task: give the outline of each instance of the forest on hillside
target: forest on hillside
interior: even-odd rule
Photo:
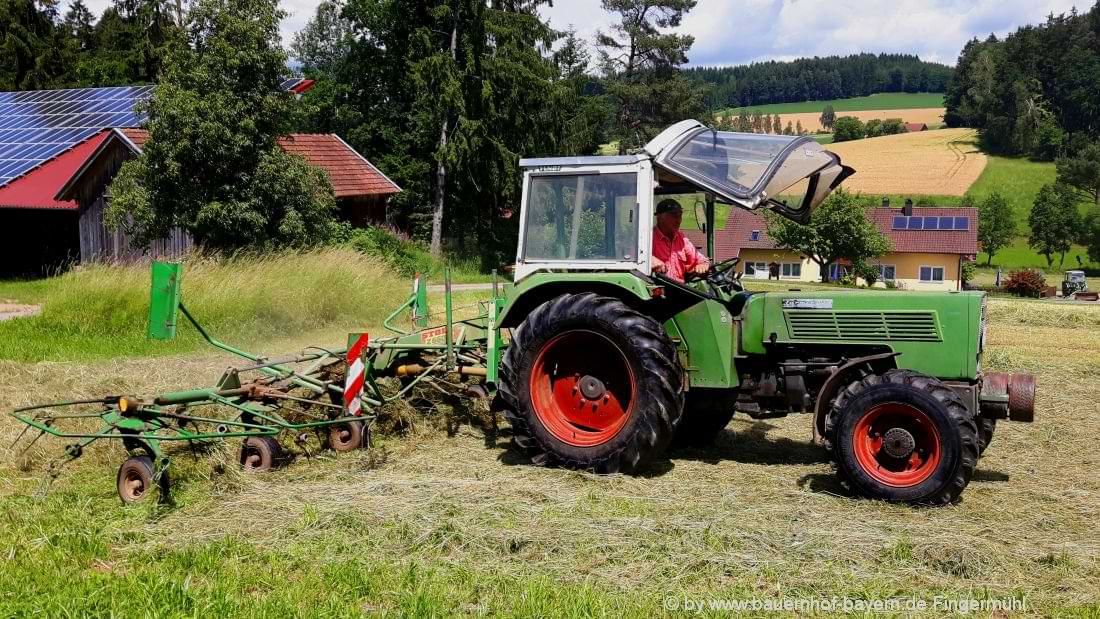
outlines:
[[[842,57],[806,58],[787,62],[771,61],[731,67],[695,67],[684,70],[689,80],[709,88],[706,102],[709,110],[779,103],[849,98],[887,92],[943,92],[953,73],[953,69],[945,65],[922,61],[916,55],[894,54],[860,54]]]
[[[1002,39],[992,36],[984,40],[971,39],[960,55],[955,76],[948,85],[945,98],[945,121],[949,126],[978,128],[984,150],[1002,154],[1026,154],[1041,160],[1053,160],[1068,145],[1093,140],[1100,135],[1100,7],[1100,2],[1087,12],[1049,16],[1044,24],[1024,26]]]

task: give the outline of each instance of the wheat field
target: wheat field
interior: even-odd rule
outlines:
[[[976,131],[969,129],[943,129],[894,135],[830,144],[826,148],[840,156],[843,162],[856,170],[856,174],[844,182],[844,188],[850,191],[872,194],[933,195],[962,196],[980,176],[987,162],[986,155],[978,151]]]

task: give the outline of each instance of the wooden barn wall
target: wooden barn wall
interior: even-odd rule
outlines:
[[[111,261],[132,262],[155,258],[178,258],[191,250],[194,244],[192,238],[182,229],[174,228],[167,237],[153,242],[147,250],[134,249],[131,245],[129,236],[121,230],[115,231],[108,228],[104,221],[104,213],[107,206],[107,186],[117,173],[122,164],[134,155],[117,141],[112,141],[108,147],[109,151],[97,159],[94,168],[89,170],[81,181],[81,185],[77,190],[81,206],[79,221],[80,255],[82,263]]]

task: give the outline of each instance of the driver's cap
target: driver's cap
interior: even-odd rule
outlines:
[[[666,198],[658,203],[654,212],[658,214],[681,211],[682,213],[683,209],[679,202],[671,198]]]

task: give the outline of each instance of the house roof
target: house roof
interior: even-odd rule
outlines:
[[[76,210],[80,207],[75,201],[55,199],[57,195],[73,175],[77,173],[110,135],[110,131],[105,130],[77,144],[66,151],[0,188],[0,208],[22,208]]]
[[[401,188],[350,146],[334,134],[292,134],[278,139],[279,146],[288,153],[300,155],[308,162],[327,171],[337,198],[370,195],[389,195],[401,192]]]
[[[399,187],[365,158],[334,134],[291,134],[278,139],[279,146],[286,152],[303,157],[307,162],[328,172],[336,198],[358,197],[372,195],[389,195],[401,192]],[[148,139],[148,131],[141,129],[126,128],[117,130],[139,153]]]
[[[893,230],[893,218],[902,214],[899,209],[875,208],[869,210],[868,216],[891,242],[892,252],[909,253],[937,253],[974,255],[978,252],[977,231],[977,208],[943,208],[913,208],[913,216],[965,217],[969,219],[968,230]],[[723,229],[717,231],[715,237],[715,251],[717,260],[724,260],[738,255],[742,249],[775,249],[776,245],[768,235],[766,222],[761,214],[733,207]],[[705,235],[697,230],[684,230],[685,235],[697,246],[705,245]]]
[[[927,130],[928,128],[927,123],[904,123],[904,125],[909,132],[914,132]]]

